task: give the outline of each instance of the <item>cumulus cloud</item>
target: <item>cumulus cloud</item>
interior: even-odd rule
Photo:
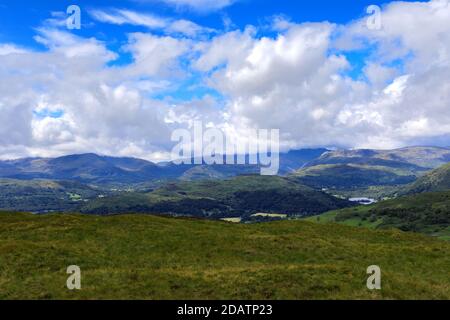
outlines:
[[[257,38],[251,28],[243,32],[236,31],[216,38],[207,46],[202,49],[203,53],[196,65],[200,70],[214,70],[217,66],[225,64],[225,68],[220,68],[211,75],[210,84],[229,98],[228,107],[229,121],[235,125],[251,128],[280,128],[284,136],[286,145],[299,146],[339,143],[335,121],[336,115],[345,105],[367,94],[368,90],[367,85],[353,81],[340,75],[344,71],[350,66],[347,60],[343,55],[329,55],[330,39],[334,26],[327,23],[320,24],[306,24],[292,26],[287,32],[280,34],[275,38]],[[233,46],[232,52],[225,49]]]
[[[450,44],[450,34],[446,31],[450,26],[450,2],[446,0],[436,0],[428,2],[394,2],[386,6],[382,13],[382,30],[369,30],[364,27],[365,20],[360,20],[347,27],[344,37],[352,39],[363,39],[374,47],[374,52],[367,63],[368,68],[367,73],[369,77],[373,82],[375,68],[379,71],[383,70],[385,80],[390,77],[385,72],[397,75],[391,85],[384,91],[382,96],[375,96],[368,104],[368,112],[376,107],[382,118],[383,128],[378,134],[372,134],[365,145],[371,146],[378,137],[382,141],[390,141],[385,146],[395,146],[415,143],[425,136],[438,138],[443,135],[448,135],[450,110],[449,90]]]
[[[235,127],[281,128],[286,147],[298,147],[324,145],[336,145],[350,147],[391,148],[413,143],[422,136],[437,137],[447,134],[450,113],[449,86],[448,74],[450,46],[448,29],[450,25],[450,6],[448,0],[437,0],[426,3],[391,3],[382,12],[383,23],[381,30],[369,30],[365,18],[345,26],[340,26],[324,23],[300,25],[277,18],[274,25],[279,34],[275,37],[258,37],[251,28],[243,32],[236,31],[217,37],[200,49],[203,53],[196,65],[199,70],[211,70],[210,84],[228,97],[228,115]],[[373,47],[371,54],[364,57],[365,61],[362,77],[356,79],[346,75],[353,66],[346,53]]]
[[[151,99],[146,96],[149,85],[141,85],[140,76],[154,74],[159,71],[151,68],[141,70],[139,74],[134,73],[135,64],[127,66],[122,70],[105,66],[117,56],[108,50],[104,44],[97,40],[81,38],[59,30],[41,29],[36,39],[48,47],[48,51],[11,53],[1,58],[0,78],[5,79],[0,87],[0,125],[2,157],[38,156],[52,156],[77,152],[96,152],[104,154],[123,155],[127,154],[149,159],[153,159],[153,152],[160,153],[170,140],[170,129],[163,119],[170,106],[160,101]],[[132,45],[144,45],[136,40]],[[162,64],[166,63],[168,59],[162,59]],[[164,37],[161,42],[168,41]]]
[[[129,43],[124,48],[124,50],[131,52],[135,62],[129,69],[133,70],[136,73],[140,73],[149,76],[161,76],[170,74],[172,75],[177,72],[181,72],[178,58],[188,52],[191,43],[187,40],[174,38],[167,36],[161,37],[150,34],[138,33],[134,33],[129,36]]]
[[[428,2],[397,2],[387,5],[382,12],[382,30],[369,30],[364,18],[343,26],[330,23],[296,23],[278,16],[272,24],[271,35],[263,36],[258,28],[250,26],[242,30],[225,31],[203,39],[176,36],[172,34],[157,35],[150,32],[132,33],[120,51],[113,52],[99,39],[81,37],[49,25],[36,29],[35,40],[45,46],[47,50],[32,51],[13,44],[0,44],[0,153],[3,158],[23,156],[50,156],[80,152],[91,152],[164,160],[171,148],[170,136],[173,129],[192,126],[194,120],[200,120],[209,126],[218,126],[237,139],[247,137],[252,128],[280,129],[283,149],[318,146],[390,148],[432,141],[448,142],[450,134],[450,34],[450,0],[436,0]],[[99,20],[116,24],[145,24],[152,30],[170,27],[181,32],[192,27],[188,20],[167,21],[114,12],[114,16],[97,16]],[[187,81],[190,86],[194,84],[208,87],[209,93],[194,99],[173,99],[166,95],[167,89],[176,90]],[[132,56],[131,63],[115,66],[114,61],[125,52]],[[363,64],[358,76],[351,76],[354,66],[353,58],[356,53]]]

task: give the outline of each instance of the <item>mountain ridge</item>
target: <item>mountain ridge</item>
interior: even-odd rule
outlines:
[[[19,179],[23,180],[32,179],[56,179],[61,180],[73,179],[84,182],[103,183],[111,182],[138,183],[158,179],[178,179],[183,177],[188,180],[191,174],[193,179],[212,178],[226,178],[242,174],[253,174],[258,172],[261,167],[253,165],[219,165],[215,166],[197,165],[177,165],[172,162],[155,163],[147,160],[131,157],[115,157],[98,155],[94,153],[67,155],[54,158],[45,158],[35,157],[0,161],[0,178]],[[292,171],[324,153],[327,149],[302,149],[280,154],[281,162],[281,173]],[[194,169],[192,174],[187,172]]]
[[[332,161],[337,159],[344,158],[358,162],[365,160],[372,159],[407,163],[427,169],[432,169],[444,164],[450,162],[450,149],[443,147],[412,146],[389,150],[363,149],[355,149],[345,150],[345,149],[329,151],[325,153],[315,162],[310,163],[309,166],[313,166],[319,164],[332,164]]]

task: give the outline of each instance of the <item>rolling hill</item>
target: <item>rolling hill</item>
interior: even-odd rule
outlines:
[[[302,216],[315,214],[352,205],[348,201],[339,199],[324,193],[302,185],[291,179],[274,176],[247,175],[224,180],[209,180],[185,182],[177,182],[169,183],[149,193],[127,193],[116,196],[93,200],[82,207],[81,211],[85,213],[104,214],[137,212],[146,213],[150,212],[164,214],[185,215],[218,219],[236,217],[247,219],[252,215],[258,213],[271,213],[286,214],[290,216]]]
[[[242,299],[246,300],[271,299],[387,299],[450,299],[449,275],[450,261],[450,244],[433,238],[397,231],[379,231],[336,225],[324,225],[302,221],[289,221],[261,224],[232,224],[214,221],[170,218],[140,215],[103,217],[82,215],[41,215],[0,213],[0,299],[75,299],[111,299],[147,299]],[[369,291],[366,286],[366,267],[376,264],[382,268],[382,290]],[[74,264],[82,268],[81,290],[70,291],[65,287],[67,278],[66,268]]]
[[[366,165],[344,164],[337,164],[335,165],[318,165],[306,168],[295,173],[295,175],[301,183],[316,188],[349,189],[359,189],[371,186],[388,186],[406,184],[410,183],[416,180],[416,176],[411,173],[400,173],[388,167],[378,167]]]
[[[334,211],[323,214],[317,217],[312,217],[308,220],[324,223],[335,222],[349,225],[373,228],[377,229],[396,228],[406,231],[418,232],[450,240],[450,190],[444,192],[428,193],[424,193],[402,197],[382,202],[368,206],[362,206]]]
[[[414,183],[410,186],[406,188],[405,193],[407,194],[411,194],[427,192],[434,192],[450,190],[450,163],[447,164],[432,171],[421,177]]]
[[[388,197],[396,196],[405,186],[412,183],[429,171],[450,161],[450,149],[433,147],[411,147],[402,149],[381,151],[377,150],[340,150],[327,152],[317,159],[310,162],[303,168],[292,174],[303,184],[319,189],[332,189],[332,192],[346,196],[375,198],[379,200]]]
[[[400,188],[397,192],[400,197],[368,206],[355,207],[326,213],[316,218],[310,218],[311,221],[342,223],[355,226],[363,226],[371,228],[398,228],[405,231],[409,231],[420,232],[445,239],[450,240],[450,162],[423,175],[413,183]]]
[[[19,211],[45,212],[54,211],[69,211],[78,209],[82,202],[94,199],[99,196],[106,193],[103,190],[74,181],[67,181],[37,180],[24,180],[0,179],[0,210]]]

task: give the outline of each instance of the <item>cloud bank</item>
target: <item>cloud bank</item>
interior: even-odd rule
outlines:
[[[0,44],[0,154],[2,158],[29,156],[52,156],[70,153],[89,152],[140,157],[152,160],[166,160],[172,146],[170,139],[172,129],[191,127],[196,120],[221,128],[238,139],[245,138],[252,129],[280,129],[283,149],[320,146],[335,146],[359,148],[392,148],[435,141],[450,141],[450,0],[436,0],[424,3],[393,2],[383,9],[381,30],[367,29],[366,17],[344,26],[330,23],[295,23],[276,19],[270,35],[263,35],[260,29],[250,26],[242,30],[222,31],[201,39],[187,27],[179,26],[184,32],[174,32],[174,25],[181,22],[120,11],[96,11],[96,19],[106,23],[140,25],[148,27],[149,31],[130,33],[126,44],[118,51],[113,51],[103,42],[95,38],[85,38],[53,26],[37,28],[35,40],[46,47],[44,51],[33,51],[11,43]],[[200,87],[206,92],[200,96],[177,98],[174,93],[188,91],[198,92]],[[124,65],[114,63],[124,52],[132,57],[131,62]],[[363,62],[363,67],[355,74],[355,57]],[[198,6],[202,1],[184,1]]]

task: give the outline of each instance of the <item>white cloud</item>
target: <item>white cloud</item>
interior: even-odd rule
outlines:
[[[237,1],[235,0],[159,0],[161,1],[178,8],[189,8],[200,12],[204,12],[218,10],[222,9],[231,5]]]
[[[215,31],[214,29],[202,27],[199,25],[193,22],[188,20],[180,19],[181,20],[176,20],[170,23],[168,27],[168,29],[169,33],[182,34],[183,34],[190,37],[194,37],[197,35],[199,35],[207,33],[214,33]]]
[[[67,32],[52,28],[41,28],[37,29],[39,34],[34,37],[36,41],[48,47],[52,52],[64,54],[67,58],[86,57],[101,57],[100,61],[103,63],[113,60],[117,58],[117,54],[106,49],[106,48],[101,42],[94,38],[81,38]]]
[[[216,38],[209,45],[202,48],[203,54],[195,66],[202,70],[212,70],[221,65],[226,64],[226,68],[220,68],[211,76],[211,85],[230,98],[228,109],[231,122],[238,127],[280,128],[286,139],[285,144],[300,146],[331,143],[330,138],[336,143],[340,142],[334,122],[336,113],[347,103],[355,99],[352,95],[364,94],[365,87],[342,77],[338,74],[348,67],[348,62],[343,56],[327,55],[330,44],[330,36],[334,27],[328,23],[296,25],[276,38],[256,38],[253,30],[249,29],[241,33],[237,31]],[[234,50],[225,50],[232,47]]]
[[[117,9],[109,12],[101,10],[94,10],[90,11],[90,15],[97,20],[102,22],[120,25],[127,24],[137,25],[144,26],[151,29],[160,29],[165,28],[168,24],[168,20],[154,15],[148,14],[142,14],[138,13],[128,10],[121,10]]]
[[[106,63],[116,56],[102,43],[94,39],[85,39],[59,30],[41,29],[37,40],[49,47],[47,52],[27,52],[13,53],[0,57],[0,78],[2,83],[0,89],[0,150],[4,151],[1,157],[42,156],[52,156],[70,153],[85,152],[95,152],[104,154],[123,155],[132,150],[134,155],[152,160],[153,152],[161,154],[168,145],[170,137],[170,126],[165,123],[165,115],[171,107],[165,103],[146,97],[149,89],[156,90],[168,86],[163,81],[159,84],[149,80],[141,81],[139,77],[160,71],[146,65],[137,73],[135,64],[121,68],[107,67]],[[157,55],[152,55],[149,42],[135,35],[136,39],[130,46],[136,46],[135,52],[138,61],[146,53],[152,58],[158,58],[164,66],[169,60]],[[50,112],[61,111],[62,116],[38,116],[45,110]],[[153,37],[153,44],[158,47],[157,42],[172,44],[169,39]],[[166,53],[173,59],[173,52],[169,49]]]
[[[0,56],[12,54],[25,53],[26,51],[26,50],[16,46],[12,44],[0,44]]]
[[[181,73],[182,69],[179,65],[179,57],[187,53],[190,47],[190,41],[183,39],[178,39],[168,36],[161,37],[150,34],[138,33],[129,35],[129,44],[123,48],[125,50],[131,52],[135,62],[127,71],[131,72],[135,74],[140,74],[148,76],[167,76],[168,74]]]
[[[101,10],[93,10],[89,12],[92,17],[100,22],[121,25],[128,24],[138,26],[143,26],[151,30],[160,30],[168,34],[180,34],[191,37],[195,37],[199,35],[215,32],[213,29],[203,27],[191,21],[183,19],[176,20],[162,17],[146,13],[145,14],[127,10],[116,9],[107,11]]]
[[[282,144],[285,149],[312,146],[332,146],[392,148],[450,136],[450,34],[450,0],[436,0],[428,3],[392,3],[383,10],[383,30],[368,30],[364,18],[345,26],[323,23],[298,24],[285,20],[277,20],[277,35],[262,37],[255,27],[211,35],[210,39],[186,38],[168,34],[161,36],[149,33],[135,33],[128,35],[128,43],[121,49],[132,55],[132,62],[124,66],[107,66],[119,56],[107,48],[105,43],[94,38],[84,38],[49,26],[37,29],[36,40],[48,49],[44,51],[30,51],[13,44],[0,44],[0,157],[33,156],[51,156],[70,153],[87,152],[161,159],[170,149],[170,130],[179,127],[189,127],[195,119],[217,125],[238,138],[245,138],[251,128],[281,129]],[[191,101],[179,102],[170,98],[158,100],[151,97],[169,89],[173,90],[194,75],[197,82],[216,90],[223,98],[219,101],[208,95]],[[161,21],[114,12],[114,16],[103,16],[98,20],[118,24],[147,24],[148,29],[171,28],[173,33],[192,31],[191,35],[198,33],[188,20]],[[372,55],[359,57],[365,60],[361,78],[345,76],[353,68],[351,57],[347,58],[347,50],[351,51],[361,46],[373,48]],[[62,111],[60,116],[37,116],[36,111]]]
[[[390,148],[414,143],[424,136],[438,137],[449,133],[450,101],[449,93],[450,43],[448,30],[450,26],[450,5],[448,0],[437,0],[427,3],[412,3],[398,2],[388,5],[382,13],[383,30],[368,30],[365,18],[346,26],[336,26],[325,23],[300,25],[277,18],[276,25],[279,32],[277,38],[258,38],[251,28],[243,32],[236,31],[217,37],[207,45],[199,46],[203,53],[195,66],[202,71],[215,70],[210,78],[210,84],[229,98],[227,111],[233,124],[238,127],[281,128],[286,145],[294,147],[321,145],[338,145],[352,147]],[[366,60],[363,71],[368,81],[353,79],[342,75],[351,67],[351,61],[346,61],[345,54],[329,54],[337,48],[357,49],[372,46],[376,49]],[[339,32],[342,36],[336,40],[334,35]]]

